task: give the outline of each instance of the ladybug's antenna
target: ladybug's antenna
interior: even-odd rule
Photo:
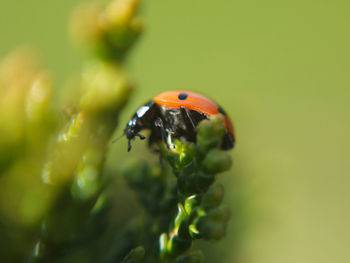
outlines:
[[[124,132],[122,135],[114,139],[113,139],[111,143],[114,143],[120,139],[126,134]]]

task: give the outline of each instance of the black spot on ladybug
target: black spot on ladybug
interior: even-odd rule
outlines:
[[[224,112],[223,108],[220,107],[222,106],[218,106],[218,110],[221,114],[226,115],[227,115],[225,111]]]
[[[185,100],[188,96],[188,94],[186,93],[181,93],[178,95],[178,99],[183,100]]]

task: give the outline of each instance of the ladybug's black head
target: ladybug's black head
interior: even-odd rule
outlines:
[[[132,150],[131,149],[131,140],[135,138],[135,137],[139,137],[142,141],[146,137],[138,133],[144,129],[148,129],[152,128],[154,120],[154,119],[157,115],[158,110],[156,104],[151,100],[137,109],[134,115],[129,121],[126,126],[124,130],[124,135],[127,137],[128,141],[128,151]]]
[[[126,128],[124,130],[124,135],[127,137],[128,141],[128,153],[131,149],[131,140],[135,138],[137,136],[142,140],[146,139],[144,138],[146,137],[138,133],[142,129],[142,125],[140,123],[140,119],[136,116],[134,116],[127,124]]]

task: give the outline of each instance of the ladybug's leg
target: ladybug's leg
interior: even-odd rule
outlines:
[[[128,143],[128,150],[127,150],[129,153],[132,147],[131,144],[131,140],[129,138]]]
[[[159,129],[152,129],[151,135],[150,135],[148,144],[150,148],[153,144],[153,143],[158,142],[161,137],[162,142],[163,141],[165,141],[166,136],[164,128],[163,121],[159,118],[154,122],[154,126]],[[165,170],[165,167],[163,159],[163,155],[161,154],[161,150],[160,148],[158,149],[153,148],[152,151],[154,153],[159,154],[159,158],[160,166],[162,169],[163,170]]]
[[[196,127],[192,118],[191,115],[190,111],[185,107],[184,106],[180,106],[180,109],[182,116],[186,123],[186,125],[191,131],[195,131]]]
[[[173,141],[173,131],[171,129],[167,129],[167,144],[169,148],[175,149],[175,145]]]
[[[167,128],[165,128],[163,121],[161,118],[157,118],[154,124],[155,124],[155,126],[160,128],[163,142],[165,142],[166,143],[168,147],[174,148],[175,147],[173,141],[172,137],[173,131],[171,129]]]
[[[166,132],[164,126],[163,120],[161,118],[157,118],[154,123],[155,127],[161,128],[160,129],[163,142],[164,141],[166,141],[166,136],[167,138]]]
[[[146,137],[138,133],[137,133],[133,136],[135,137],[136,136],[140,138],[142,140],[144,140]],[[132,147],[131,144],[131,139],[128,139],[128,151],[129,153]]]

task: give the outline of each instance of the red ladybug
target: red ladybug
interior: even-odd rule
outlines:
[[[232,124],[227,114],[220,106],[210,99],[205,96],[195,92],[179,90],[174,91],[167,91],[159,94],[152,100],[137,109],[137,111],[127,124],[124,133],[128,140],[128,151],[131,151],[131,142],[136,136],[143,140],[146,137],[138,133],[142,130],[147,129],[151,130],[149,141],[150,146],[162,140],[172,147],[173,145],[173,138],[178,138],[182,137],[189,141],[195,142],[198,123],[204,119],[208,119],[211,115],[220,114],[224,114],[226,130],[221,147],[222,149],[227,150],[234,147],[235,138]]]

